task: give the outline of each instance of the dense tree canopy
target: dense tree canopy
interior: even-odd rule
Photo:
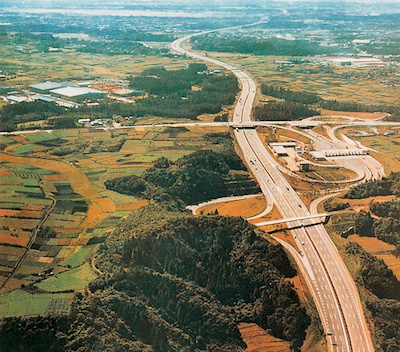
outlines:
[[[322,47],[317,43],[305,40],[288,40],[277,38],[260,39],[249,37],[226,37],[210,34],[192,38],[193,48],[197,50],[227,52],[235,52],[247,54],[263,55],[298,56],[304,56],[324,54],[335,49],[332,48]]]
[[[111,289],[115,292],[145,299],[146,304],[157,309],[158,314],[167,321],[174,321],[177,329],[181,329],[181,336],[188,336],[186,343],[202,350],[214,341],[227,341],[231,344],[242,346],[234,321],[254,321],[272,331],[274,335],[292,341],[293,347],[299,347],[304,336],[303,329],[309,324],[309,318],[305,315],[291,286],[283,277],[289,277],[295,274],[280,246],[274,246],[260,237],[251,225],[241,219],[215,216],[198,217],[186,216],[172,216],[155,209],[152,217],[150,208],[140,210],[118,228],[114,236],[108,240],[101,250],[100,267],[105,271],[117,273],[114,277],[96,279],[90,286],[91,291],[97,295]],[[115,258],[115,254],[122,254],[122,260],[116,262],[110,267],[109,258]],[[121,267],[130,268],[121,275]],[[118,241],[119,235],[126,240]]]
[[[60,107],[54,103],[50,103],[38,101],[33,102],[23,102],[16,104],[11,104],[3,106],[0,111],[0,131],[12,131],[16,129],[16,125],[23,122],[43,120],[47,119],[48,117],[61,115],[65,113],[65,109]]]
[[[369,180],[365,182],[352,187],[350,189],[345,195],[344,197],[350,199],[357,199],[373,197],[378,196],[383,196],[387,195],[392,194],[391,189],[392,181],[385,178],[381,180]]]
[[[214,114],[220,112],[223,105],[229,105],[233,103],[239,90],[237,80],[234,75],[212,74],[207,71],[207,66],[203,64],[190,64],[188,68],[179,70],[169,71],[162,67],[157,68],[153,68],[143,71],[141,75],[131,78],[130,87],[143,91],[150,96],[145,99],[138,100],[131,110],[131,114],[137,116],[152,115],[169,117],[174,118],[183,118],[196,119],[198,115],[206,113]],[[197,87],[197,89],[192,89],[192,87]]]
[[[381,298],[400,299],[400,283],[394,275],[392,271],[386,265],[382,259],[379,259],[363,250],[361,246],[355,243],[349,243],[346,248],[349,253],[357,255],[360,261],[359,271],[360,273],[359,279],[363,285],[378,297]]]
[[[267,120],[276,121],[286,121],[297,120],[308,117],[319,115],[318,111],[311,109],[306,105],[290,102],[270,102],[270,103],[256,107],[253,113],[254,119],[260,121],[269,121]]]

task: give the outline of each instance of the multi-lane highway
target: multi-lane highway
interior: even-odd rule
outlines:
[[[372,352],[374,348],[368,327],[363,312],[356,286],[336,248],[323,226],[319,224],[305,227],[299,220],[297,229],[291,231],[299,249],[297,253],[293,247],[285,245],[293,255],[304,275],[308,283],[320,315],[326,334],[329,350],[337,352],[353,351],[358,352]],[[256,84],[250,76],[241,70],[227,63],[192,52],[181,47],[182,43],[191,37],[190,35],[173,42],[172,48],[178,52],[197,59],[207,61],[225,68],[233,72],[241,82],[242,90],[234,112],[235,136],[244,156],[246,162],[258,181],[270,207],[276,205],[283,217],[287,218],[306,217],[310,212],[280,171],[274,159],[266,150],[255,129],[251,127],[251,112],[256,93]]]

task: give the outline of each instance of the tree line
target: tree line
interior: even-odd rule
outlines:
[[[361,112],[371,112],[369,113],[378,112],[383,112],[388,113],[392,115],[389,119],[395,121],[397,121],[400,117],[400,107],[391,105],[370,105],[353,102],[332,100],[324,100],[320,102],[320,107],[324,109],[340,111]]]
[[[318,111],[310,108],[306,105],[292,102],[288,102],[271,102],[267,104],[255,107],[253,111],[253,116],[255,120],[260,121],[286,121],[297,120],[308,117],[319,115]]]
[[[191,39],[194,50],[207,51],[230,52],[247,54],[262,55],[291,56],[312,56],[333,53],[335,49],[324,46],[324,48],[315,42],[304,40],[287,40],[279,38],[275,38],[259,39],[251,37],[227,37],[212,35],[204,35],[200,37],[195,37]]]
[[[371,197],[380,196],[393,195],[400,196],[400,172],[392,172],[388,177],[384,177],[380,180],[368,180],[365,182],[354,186],[350,188],[348,192],[344,196],[344,198],[351,199],[359,199]]]

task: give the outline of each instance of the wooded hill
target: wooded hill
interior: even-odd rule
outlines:
[[[309,320],[290,284],[283,277],[292,277],[295,273],[281,247],[274,245],[260,237],[260,232],[241,218],[210,216],[196,217],[165,212],[156,207],[136,211],[129,219],[124,221],[101,249],[101,257],[98,262],[101,270],[116,273],[115,277],[97,279],[90,286],[91,291],[97,295],[111,288],[117,291],[142,298],[147,305],[156,308],[163,319],[171,323],[180,330],[179,336],[185,336],[187,341],[179,342],[201,350],[225,346],[222,350],[235,350],[232,346],[243,347],[236,325],[237,321],[253,321],[270,330],[276,336],[291,341],[293,348],[299,347],[305,335],[304,330],[309,325]],[[119,260],[115,259],[116,254],[123,257]],[[185,350],[183,345],[177,350]]]
[[[346,251],[355,256],[357,268],[357,283],[363,286],[373,294],[366,297],[366,305],[372,317],[374,332],[375,347],[377,352],[396,352],[400,350],[400,334],[398,334],[400,327],[400,283],[383,261],[366,252],[357,243],[348,243],[346,247]]]
[[[9,319],[2,321],[0,351],[43,351],[43,345],[49,351],[71,352],[100,351],[166,351],[243,351],[245,347],[241,339],[237,326],[238,321],[256,322],[276,336],[290,341],[294,350],[298,350],[305,337],[305,331],[310,321],[290,283],[285,278],[296,275],[281,246],[272,244],[260,236],[260,231],[241,218],[213,216],[196,217],[168,212],[157,206],[149,206],[135,212],[121,223],[111,237],[101,246],[96,263],[97,267],[105,273],[90,284],[90,293],[76,296],[71,314],[57,321],[53,318]]]
[[[171,206],[172,202],[179,208],[179,204],[196,204],[216,198],[233,195],[240,195],[256,193],[260,191],[259,186],[246,170],[245,166],[239,156],[234,151],[232,138],[227,134],[209,134],[205,138],[223,144],[225,149],[219,153],[209,150],[200,150],[192,154],[185,156],[174,162],[162,157],[155,161],[152,168],[148,169],[141,177],[133,175],[107,180],[105,184],[107,188],[124,194],[138,196]]]
[[[348,192],[345,194],[344,198],[351,199],[359,199],[378,196],[384,196],[394,194],[392,195],[400,196],[400,172],[392,172],[388,177],[384,177],[380,180],[372,180],[364,182],[350,188]]]

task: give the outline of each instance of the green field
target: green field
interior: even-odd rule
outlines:
[[[15,144],[16,142],[12,139],[6,136],[0,135],[0,144],[11,145],[11,144]]]
[[[88,284],[91,281],[97,277],[92,270],[89,263],[86,263],[81,266],[62,273],[49,278],[35,285],[41,289],[50,292],[57,292],[67,290],[71,290],[82,291]]]
[[[60,138],[77,137],[79,134],[79,130],[77,129],[60,129],[62,130],[57,130],[53,131],[53,134],[58,137]]]
[[[52,133],[42,132],[40,133],[30,134],[26,135],[26,139],[30,141],[32,143],[39,143],[44,141],[48,141],[60,138],[56,134]]]
[[[34,148],[39,146],[36,144],[28,144],[20,147],[15,148],[13,151],[14,153],[21,154],[29,154],[32,150]]]
[[[10,293],[0,295],[0,318],[15,316],[20,317],[25,317],[50,314],[65,314],[69,312],[71,302],[73,298],[73,293],[47,294],[31,294],[25,291],[18,290]]]
[[[94,247],[92,246],[87,246],[83,247],[81,246],[77,246],[74,250],[68,257],[68,258],[60,263],[60,265],[67,266],[76,267],[80,265],[83,260],[87,258],[92,251]]]

